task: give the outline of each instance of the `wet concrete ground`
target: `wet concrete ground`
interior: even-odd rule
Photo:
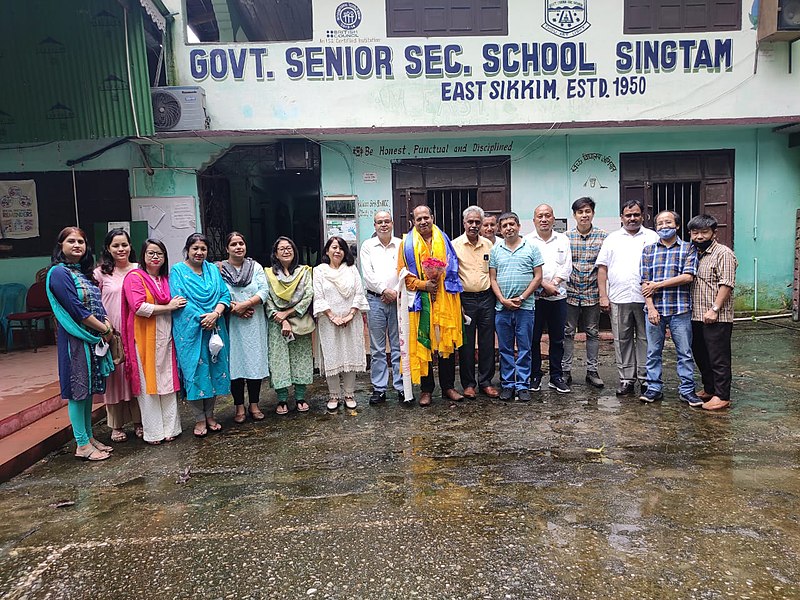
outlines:
[[[666,359],[667,400],[650,406],[613,396],[616,383],[611,343],[602,346],[606,388],[599,393],[584,385],[579,367],[572,395],[541,392],[530,405],[477,399],[456,405],[437,399],[432,408],[404,410],[392,401],[378,408],[367,406],[368,378],[360,380],[359,409],[330,415],[324,411],[324,383],[315,385],[311,414],[276,417],[274,391],[262,393],[267,420],[235,427],[229,399],[220,412],[226,430],[198,441],[191,434],[190,418],[184,413],[185,434],[172,444],[151,448],[136,440],[117,446],[112,459],[95,465],[74,460],[72,444],[0,487],[0,594],[9,599],[164,598],[432,598],[800,598],[800,365],[800,333],[763,323],[740,325],[735,329],[735,409],[715,415],[677,404],[673,354]]]

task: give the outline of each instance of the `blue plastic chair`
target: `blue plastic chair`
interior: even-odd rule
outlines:
[[[12,346],[12,331],[9,325],[7,317],[12,314],[18,313],[25,310],[25,301],[27,293],[27,286],[17,283],[7,283],[5,284],[0,284],[0,331],[6,341],[6,351],[10,350]]]

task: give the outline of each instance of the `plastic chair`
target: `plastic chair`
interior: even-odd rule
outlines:
[[[54,317],[46,293],[46,282],[36,282],[28,289],[26,297],[26,312],[16,313],[7,315],[8,329],[7,348],[11,347],[13,328],[22,329],[26,331],[29,343],[36,353],[39,349],[33,331],[38,328],[38,322],[44,321],[47,329]]]
[[[17,283],[8,283],[0,285],[0,335],[5,342],[6,352],[10,347],[11,339],[10,329],[7,317],[11,314],[20,312],[25,309],[25,300],[27,289],[25,285]]]

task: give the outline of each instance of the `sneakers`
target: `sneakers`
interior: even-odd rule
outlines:
[[[521,389],[517,391],[517,397],[520,402],[528,402],[531,400],[531,396],[529,390],[525,389]]]
[[[369,399],[369,405],[375,405],[380,404],[386,402],[386,393],[379,391],[373,391],[373,392]]]
[[[626,396],[634,394],[634,382],[621,382],[618,387],[616,391],[616,396]]]
[[[685,402],[691,407],[698,407],[703,406],[704,400],[697,395],[694,391],[687,394],[680,394],[679,397],[680,401]]]
[[[650,403],[663,400],[663,394],[661,391],[657,391],[649,388],[638,398],[643,402]]]
[[[499,397],[501,401],[509,402],[514,399],[514,390],[511,388],[503,388],[500,393]]]
[[[536,392],[541,391],[541,384],[542,376],[533,376],[528,390]]]
[[[592,386],[596,388],[604,388],[604,383],[597,371],[587,371],[585,381]],[[572,381],[567,380],[568,385]]]
[[[549,382],[548,387],[554,390],[559,393],[571,393],[571,388],[567,384],[562,377],[554,377]]]
[[[570,371],[564,371],[563,374],[563,378],[568,386],[572,385],[573,380]]]

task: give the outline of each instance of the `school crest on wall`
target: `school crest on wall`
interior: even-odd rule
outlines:
[[[545,0],[545,20],[542,27],[549,32],[563,38],[568,38],[576,36],[590,27],[587,17],[587,0]]]

